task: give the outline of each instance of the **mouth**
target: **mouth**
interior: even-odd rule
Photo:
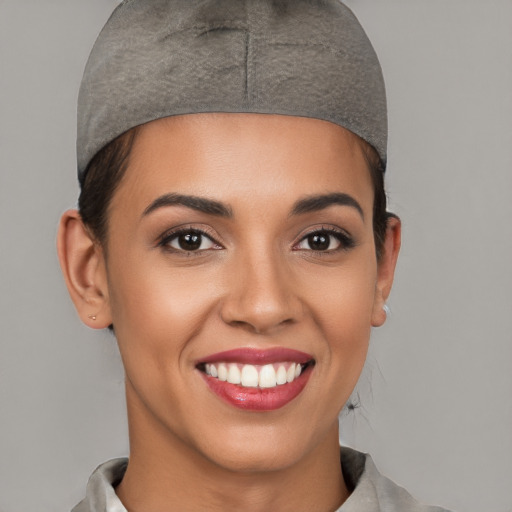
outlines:
[[[267,350],[238,349],[211,355],[195,365],[211,391],[226,402],[240,409],[259,411],[268,411],[280,408],[287,404],[299,395],[306,385],[315,364],[313,357],[305,353],[289,349],[280,348]]]

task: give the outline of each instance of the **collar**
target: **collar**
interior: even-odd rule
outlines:
[[[428,507],[420,504],[410,496],[407,491],[379,473],[373,461],[370,456],[347,447],[340,447],[340,457],[343,475],[347,486],[351,494],[345,502],[336,512],[380,512],[390,510],[397,512],[449,512],[437,507]],[[128,512],[117,496],[114,489],[122,480],[128,464],[128,458],[120,458],[111,460],[99,466],[92,474],[87,485],[86,497],[71,512]]]

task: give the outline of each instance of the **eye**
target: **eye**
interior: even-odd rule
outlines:
[[[218,249],[223,248],[218,244],[212,238],[201,230],[193,229],[187,229],[170,233],[163,237],[159,245],[174,251],[191,252],[198,252],[213,249]]]
[[[354,246],[354,242],[351,237],[344,233],[333,229],[322,229],[310,233],[303,238],[295,247],[299,250],[310,250],[318,252],[332,252],[344,249],[348,249]]]

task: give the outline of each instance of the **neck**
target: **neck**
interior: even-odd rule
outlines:
[[[167,512],[208,510],[212,512],[243,510],[247,512],[258,512],[269,510],[297,512],[314,510],[329,512],[336,510],[349,496],[341,473],[337,423],[313,449],[292,465],[272,471],[236,471],[220,466],[171,433],[166,427],[153,417],[143,414],[144,405],[128,393],[127,398],[130,435],[130,460],[124,478],[115,491],[129,512]]]

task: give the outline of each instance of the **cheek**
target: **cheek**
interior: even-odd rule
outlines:
[[[219,292],[215,276],[210,271],[207,280],[201,271],[190,272],[185,269],[178,269],[155,264],[149,258],[147,262],[135,261],[126,258],[109,273],[109,297],[114,327],[121,351],[129,353],[131,358],[153,359],[156,363],[164,360],[163,355],[170,354],[179,363],[186,357],[190,348],[187,343],[196,335],[198,330],[217,303]]]
[[[206,324],[206,320],[216,307],[218,291],[217,279],[204,279],[204,272],[187,272],[156,264],[134,265],[127,258],[110,273],[109,286],[112,315],[116,336],[128,383],[127,398],[129,404],[137,403],[144,404],[144,410],[151,411],[150,415],[158,418],[186,437],[186,428],[179,424],[179,418],[186,418],[191,414],[182,398],[196,391],[197,382],[189,378],[195,367],[194,361],[198,354],[195,340]]]
[[[362,259],[356,259],[349,265],[343,266],[335,270],[329,269],[325,272],[316,274],[313,282],[307,284],[309,301],[320,325],[333,336],[336,332],[340,335],[351,331],[355,334],[359,332],[369,332],[371,324],[371,317],[375,298],[376,280],[376,264],[372,265],[371,258],[367,265]],[[348,340],[353,337],[347,336]]]
[[[363,254],[361,259],[355,259],[353,264],[342,267],[335,272],[331,271],[324,276],[317,275],[315,286],[310,286],[309,299],[310,310],[326,344],[325,359],[319,363],[328,365],[331,380],[336,382],[335,388],[341,392],[344,399],[348,398],[365,362],[371,330],[371,320],[375,295],[376,277],[376,265],[371,257],[365,258]]]

